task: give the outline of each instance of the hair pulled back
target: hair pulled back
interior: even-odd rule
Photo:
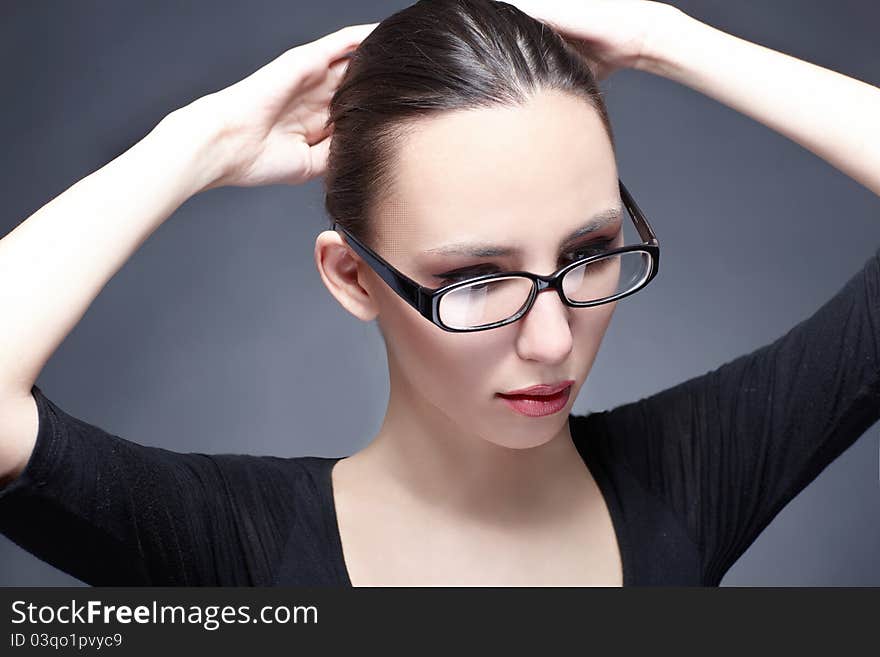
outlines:
[[[614,149],[614,138],[604,101],[584,49],[548,26],[507,3],[490,0],[421,0],[381,21],[352,54],[348,68],[330,102],[328,124],[332,124],[332,139],[324,180],[325,208],[331,218],[367,244],[373,244],[372,220],[381,201],[394,194],[394,163],[407,134],[420,120],[450,111],[525,104],[539,90],[562,90],[582,98],[597,110]]]

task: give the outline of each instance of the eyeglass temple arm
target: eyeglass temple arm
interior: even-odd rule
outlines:
[[[335,230],[337,226],[343,231],[346,240],[359,256],[366,260],[373,270],[394,290],[417,311],[422,312],[421,304],[423,296],[422,287],[415,281],[393,270],[391,265],[382,258],[375,254],[341,225],[334,221],[331,230]]]
[[[430,310],[424,306],[430,302],[430,295],[425,294],[424,288],[415,281],[395,271],[391,265],[382,258],[373,252],[335,220],[330,228],[335,231],[338,226],[345,235],[346,240],[359,256],[363,258],[379,276],[409,304],[420,313],[424,313]],[[659,245],[655,234],[650,224],[622,181],[618,179],[622,201],[626,204],[633,217],[640,236],[646,243]]]
[[[633,217],[636,228],[641,238],[645,243],[654,244],[659,244],[653,229],[647,219],[622,181],[618,179],[621,198]]]

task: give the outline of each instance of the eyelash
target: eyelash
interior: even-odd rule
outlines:
[[[566,265],[578,259],[596,255],[609,249],[615,238],[607,239],[583,245],[564,254],[563,256],[567,261]],[[480,267],[474,267],[458,272],[450,272],[436,276],[443,285],[447,285],[490,273],[498,273],[498,268],[493,265],[492,268],[496,271],[480,271]]]

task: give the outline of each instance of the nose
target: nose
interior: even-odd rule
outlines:
[[[548,288],[539,293],[527,314],[519,320],[520,330],[517,336],[517,350],[523,359],[540,361],[554,364],[564,362],[570,353],[573,345],[572,333],[569,324],[569,307],[564,304],[557,293],[553,288]]]

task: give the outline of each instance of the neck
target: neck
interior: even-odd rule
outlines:
[[[371,443],[355,456],[376,483],[394,495],[436,509],[441,507],[457,516],[500,518],[544,513],[553,508],[562,513],[573,490],[584,484],[585,466],[572,440],[567,419],[561,420],[559,429],[538,445],[527,447],[509,447],[510,439],[500,441],[498,436],[486,436],[469,429],[421,396],[416,386],[404,385],[393,377],[387,411],[380,431]],[[547,419],[512,417],[512,426],[526,433],[532,420],[546,431]]]

